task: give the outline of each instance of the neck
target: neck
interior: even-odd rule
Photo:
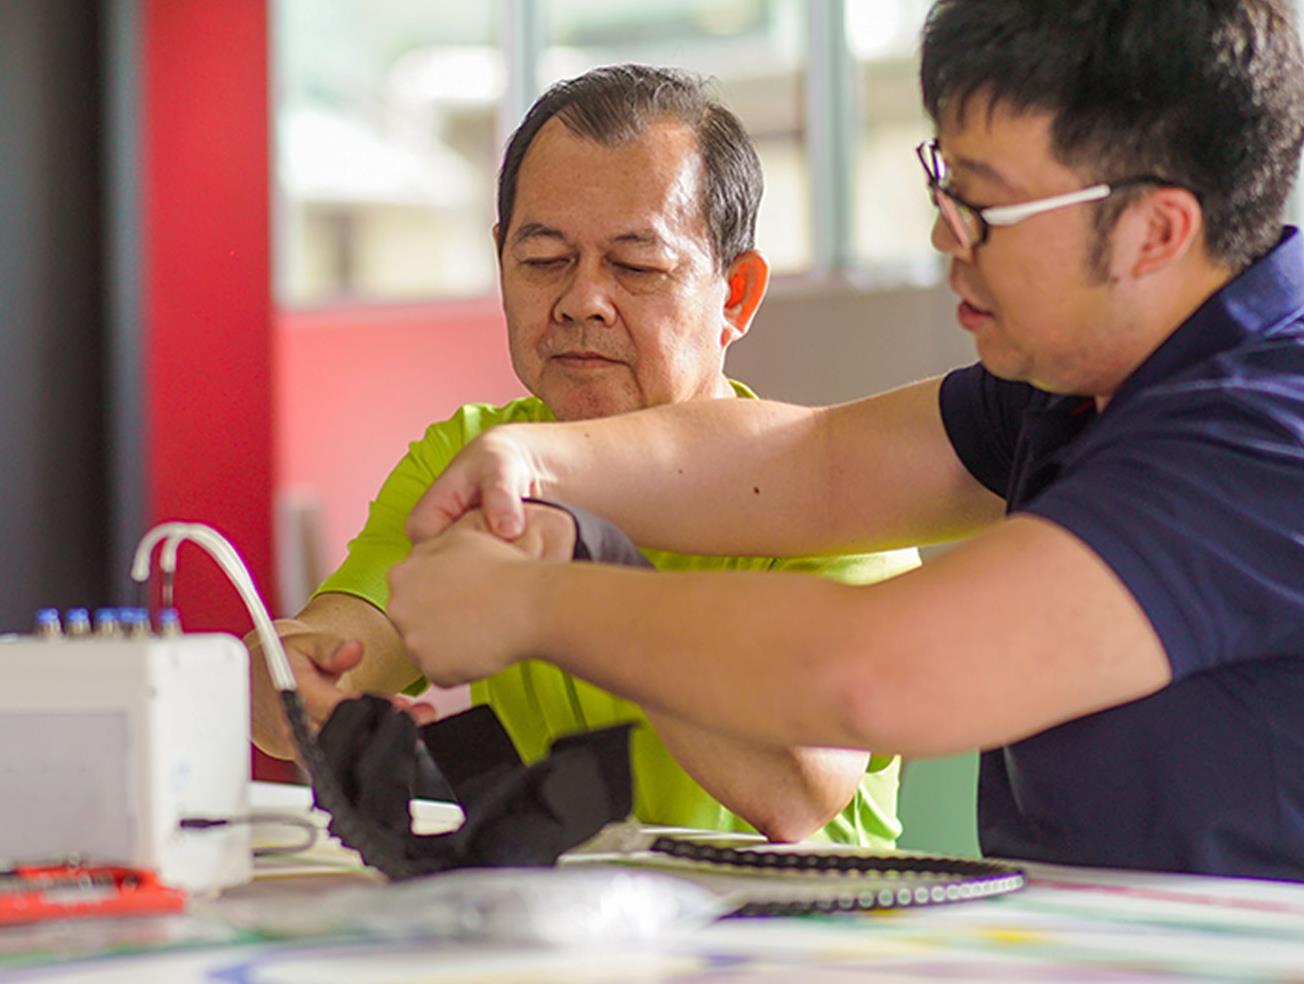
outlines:
[[[1154,283],[1147,284],[1144,295],[1137,291],[1126,302],[1130,310],[1127,333],[1134,343],[1127,348],[1121,378],[1106,392],[1096,394],[1094,398],[1098,412],[1103,411],[1121,385],[1214,294],[1234,278],[1236,273],[1221,264],[1215,264],[1202,258],[1187,257],[1190,261],[1169,271]]]
[[[717,379],[712,394],[712,398],[730,398],[737,395],[733,387],[728,380],[726,376],[722,373]]]

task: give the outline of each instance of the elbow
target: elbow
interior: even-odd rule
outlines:
[[[845,801],[828,807],[818,802],[794,803],[790,801],[778,808],[750,818],[745,817],[768,841],[780,843],[796,843],[805,840],[818,832],[840,812],[850,800],[849,795]]]
[[[789,752],[793,765],[787,787],[778,795],[770,795],[753,815],[745,818],[770,841],[787,843],[803,841],[818,832],[848,806],[858,790],[868,764],[868,755],[845,749],[802,748]]]
[[[797,843],[805,840],[820,830],[827,821],[821,822],[784,817],[786,818],[776,818],[774,822],[763,825],[756,824],[758,832],[770,842],[781,843]]]

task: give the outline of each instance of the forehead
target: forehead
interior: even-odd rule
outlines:
[[[705,175],[696,137],[687,125],[671,121],[652,122],[637,139],[612,147],[578,136],[555,116],[539,130],[524,158],[518,178],[510,232],[527,223],[542,223],[567,235],[604,234],[613,236],[643,225],[659,234],[707,240],[707,227],[702,205]]]
[[[1055,158],[1052,149],[1053,116],[1045,111],[1016,109],[1003,102],[993,102],[983,94],[976,94],[954,108],[947,108],[940,115],[937,132],[940,149],[948,169],[958,178],[1000,191],[1026,192],[1073,177],[1072,172]]]

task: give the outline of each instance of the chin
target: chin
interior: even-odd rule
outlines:
[[[1016,382],[1027,382],[1031,375],[1032,368],[1023,354],[1002,345],[994,344],[987,340],[979,340],[976,346],[978,359],[989,372],[1001,379]]]
[[[548,404],[559,421],[573,421],[595,419],[633,411],[642,408],[638,401],[617,397],[605,398],[601,396],[584,395],[564,397],[555,401],[544,398],[544,402]]]

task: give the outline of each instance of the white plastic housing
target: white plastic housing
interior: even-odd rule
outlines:
[[[154,869],[166,883],[193,891],[209,891],[243,883],[253,877],[248,823],[192,831],[179,828],[182,817],[239,818],[249,815],[249,701],[247,653],[240,641],[225,634],[195,634],[141,640],[0,638],[0,864],[80,858],[89,863],[118,863]]]

